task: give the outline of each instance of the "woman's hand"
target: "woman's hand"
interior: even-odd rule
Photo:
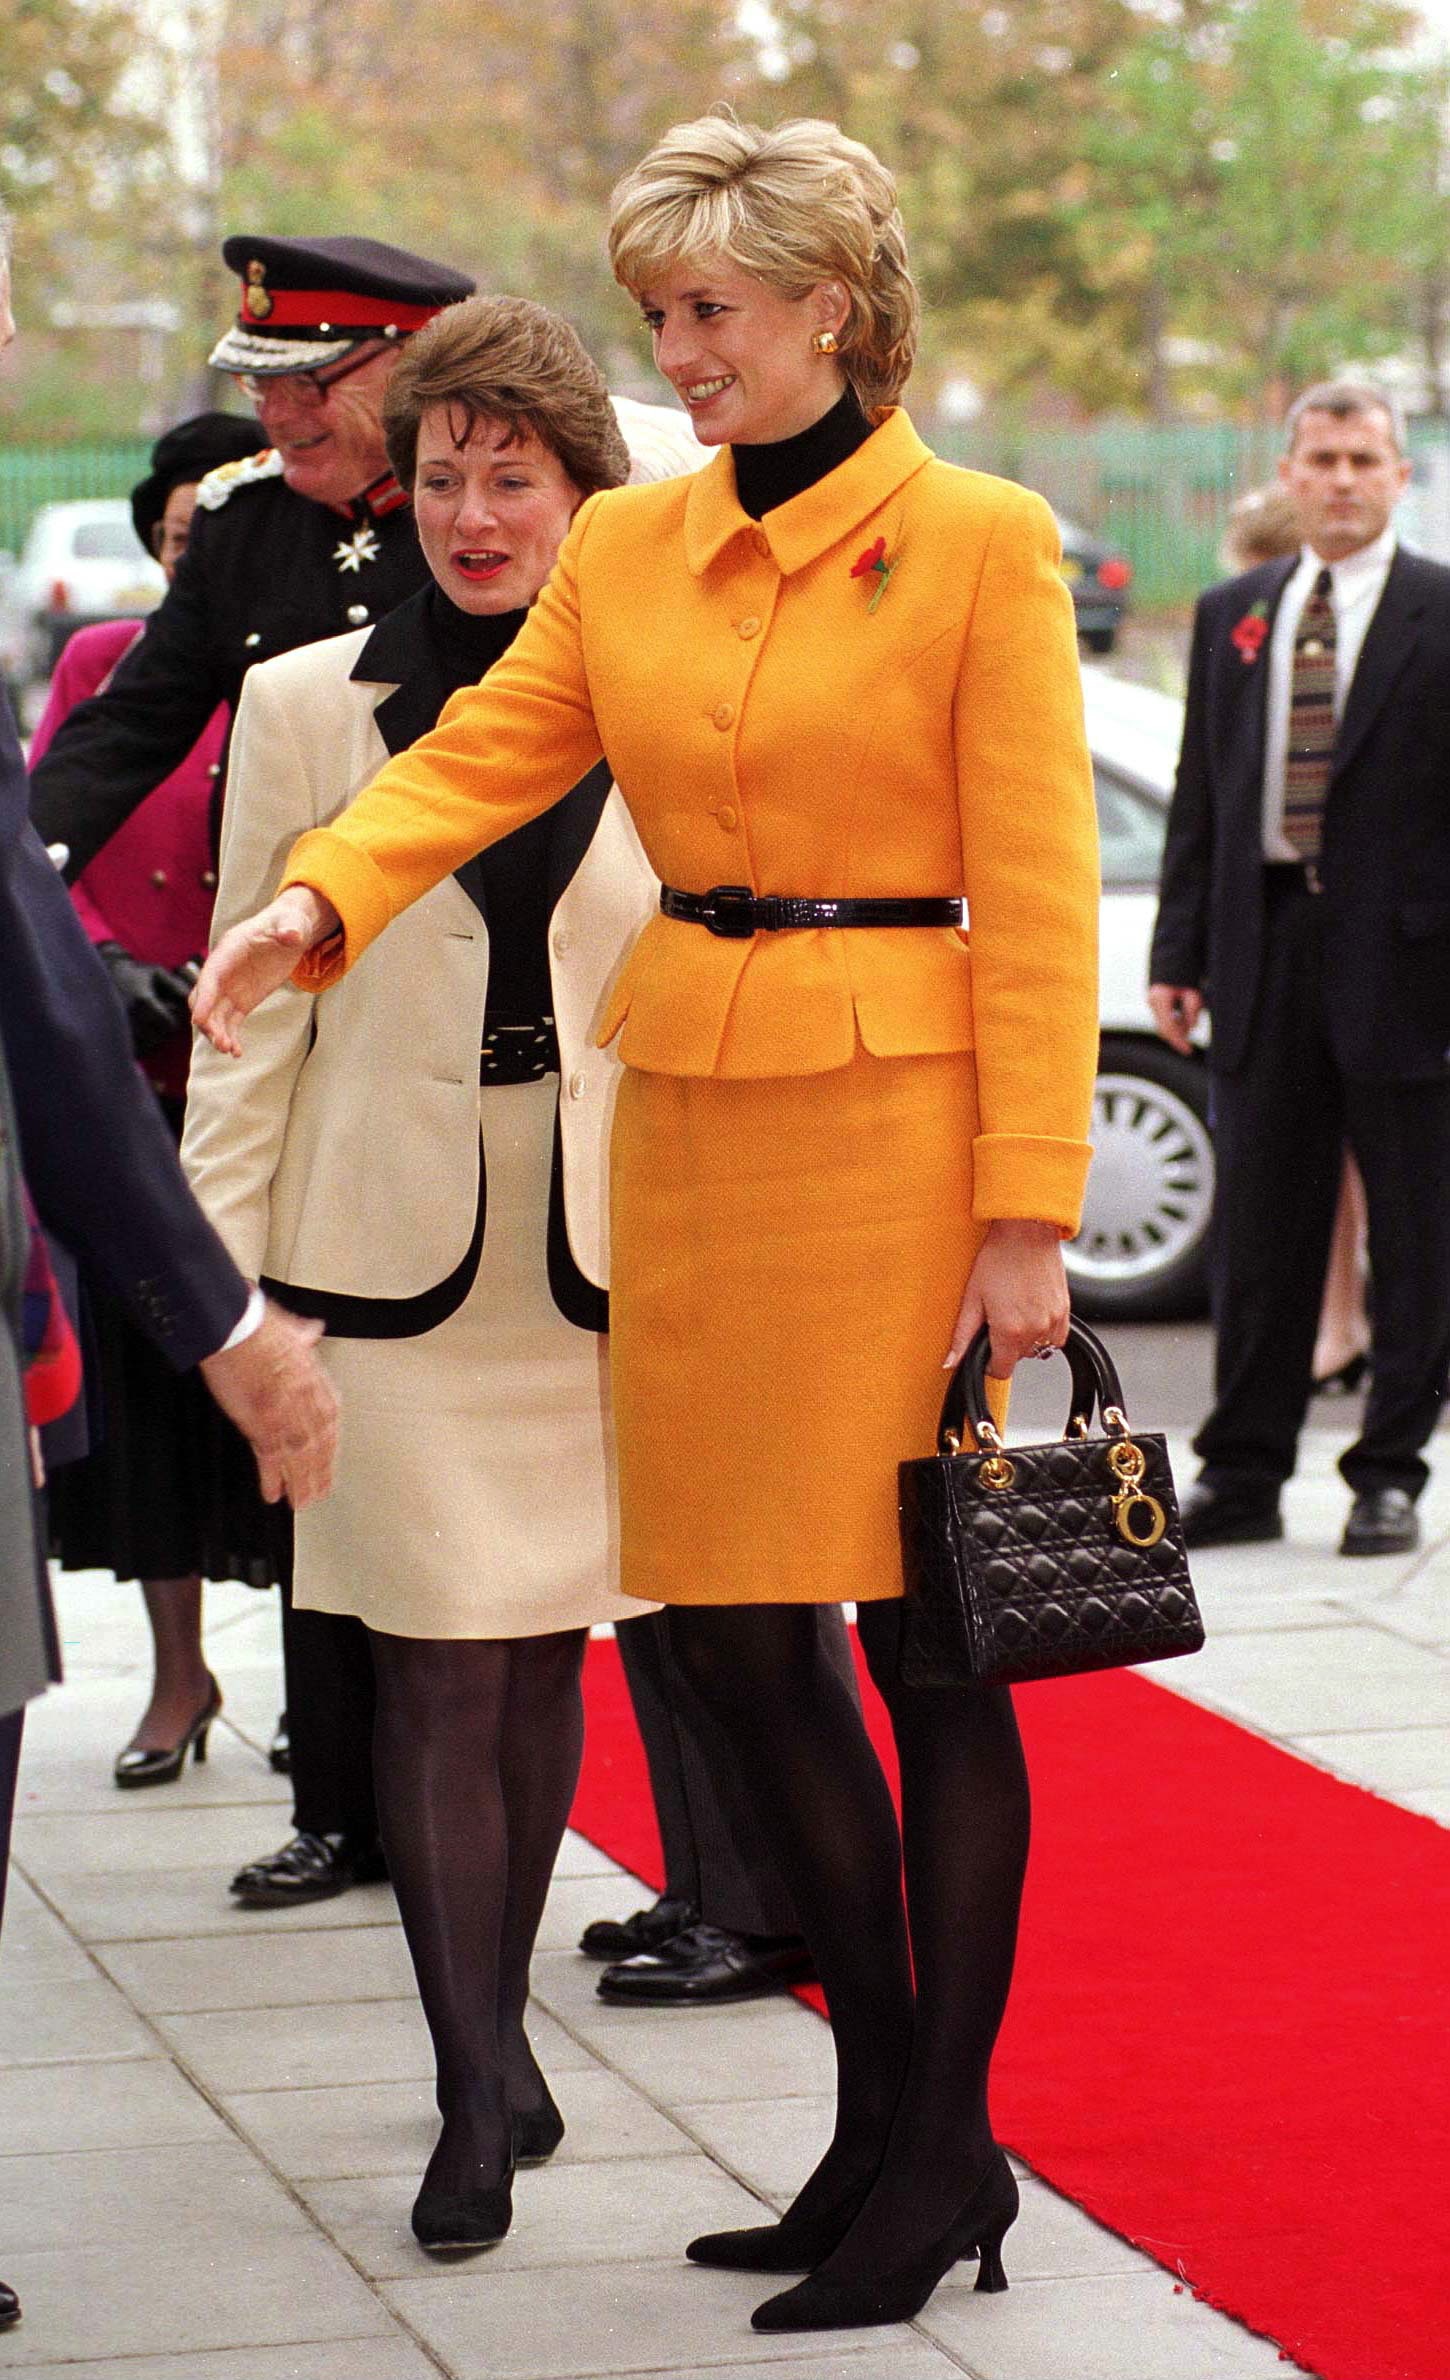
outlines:
[[[241,1056],[240,1026],[262,1000],[288,980],[302,955],[339,928],[338,914],[324,898],[306,886],[292,886],[256,915],[229,929],[208,958],[191,999],[193,1021],[219,1051],[234,1057]]]
[[[991,1224],[970,1275],[944,1368],[955,1368],[982,1322],[988,1324],[991,1340],[989,1369],[993,1377],[1008,1378],[1018,1360],[1044,1346],[1061,1347],[1066,1341],[1069,1319],[1069,1299],[1060,1235],[1054,1225],[1028,1220],[998,1220]]]

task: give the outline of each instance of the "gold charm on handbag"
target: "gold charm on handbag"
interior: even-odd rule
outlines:
[[[1143,1490],[1142,1483],[1146,1465],[1142,1450],[1126,1437],[1110,1442],[1106,1460],[1120,1483],[1113,1500],[1114,1524],[1126,1544],[1145,1550],[1157,1546],[1167,1526],[1167,1513],[1159,1500]]]

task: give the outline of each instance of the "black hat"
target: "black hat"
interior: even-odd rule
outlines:
[[[239,316],[208,359],[213,367],[236,373],[275,375],[316,369],[341,358],[361,342],[400,338],[421,327],[445,307],[474,294],[473,279],[415,254],[371,239],[348,236],[305,239],[233,235],[223,242],[223,259],[242,279]]]
[[[173,490],[180,485],[199,483],[214,467],[257,453],[266,443],[264,434],[255,419],[219,412],[208,412],[173,425],[157,440],[151,452],[151,474],[134,488],[131,495],[132,516],[138,538],[149,553],[153,550],[152,539]]]

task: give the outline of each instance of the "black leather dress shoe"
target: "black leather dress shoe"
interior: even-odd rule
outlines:
[[[1419,1544],[1420,1530],[1413,1500],[1405,1490],[1392,1487],[1355,1494],[1339,1549],[1341,1555],[1368,1556],[1409,1552]]]
[[[0,2330],[9,2328],[21,2318],[22,2308],[16,2292],[7,2284],[0,2283]]]
[[[1211,1487],[1199,1483],[1189,1487],[1180,1505],[1185,1545],[1190,1548],[1277,1541],[1285,1534],[1276,1494]]]
[[[650,1907],[639,1910],[623,1921],[601,1920],[587,1924],[579,1943],[580,1950],[590,1957],[607,1961],[624,1960],[656,1948],[696,1923],[700,1912],[686,1899],[661,1896]]]
[[[284,1907],[332,1897],[356,1884],[386,1880],[388,1867],[378,1843],[360,1843],[342,1834],[301,1832],[274,1853],[244,1866],[231,1881],[230,1889],[243,1905],[251,1907]]]
[[[657,1948],[607,1968],[597,1982],[598,1995],[610,2001],[657,2005],[715,2004],[767,1995],[815,1976],[808,1949],[798,1937],[767,1939],[736,1934],[699,1922]]]

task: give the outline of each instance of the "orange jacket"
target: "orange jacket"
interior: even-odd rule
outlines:
[[[721,882],[815,897],[966,894],[970,928],[791,931],[736,942],[658,915],[645,928],[601,1021],[627,1065],[671,1074],[755,1077],[825,1071],[849,1062],[859,1042],[881,1057],[975,1049],[983,1131],[975,1147],[975,1213],[1078,1223],[1097,1044],[1095,818],[1071,614],[1051,512],[1034,494],[935,460],[898,409],[844,465],[754,525],[738,505],[728,451],[695,476],[596,496],[582,507],[526,628],[483,685],[455,695],[434,731],[393,761],[336,825],[301,838],[286,874],[323,892],[342,916],[349,963],[395,914],[475,851],[546,808],[606,753],[654,869],[667,884],[700,893]],[[321,950],[299,972],[315,989],[344,962]],[[879,537],[891,576],[851,574]]]

